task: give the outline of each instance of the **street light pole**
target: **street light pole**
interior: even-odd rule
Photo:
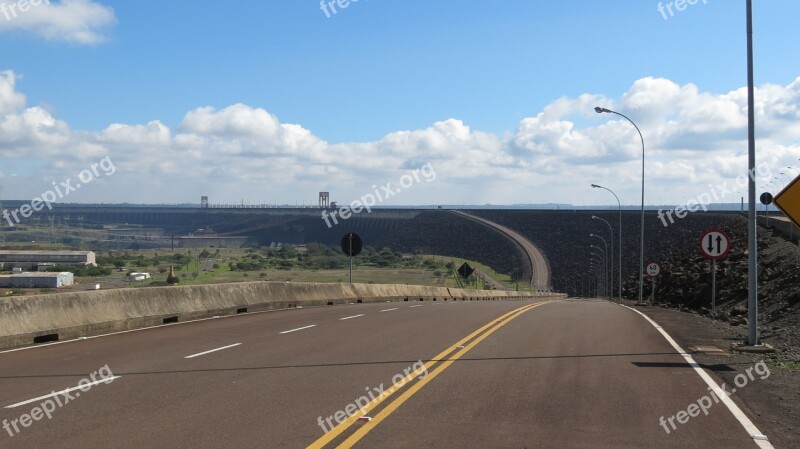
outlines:
[[[748,344],[754,346],[760,344],[757,328],[758,312],[758,290],[757,243],[756,187],[754,178],[755,168],[755,119],[754,86],[753,37],[752,0],[747,0],[746,5],[747,35],[747,66],[748,88],[748,170],[749,186],[748,247]]]
[[[600,254],[592,253],[594,255],[601,257],[600,264],[601,262],[601,276],[603,280],[604,285],[604,289],[607,290],[608,288],[608,265],[607,261],[606,252],[603,248],[595,245],[590,245],[590,247],[595,248],[600,251]]]
[[[594,188],[598,188],[606,190],[610,192],[616,199],[618,203],[619,211],[619,238],[618,243],[619,249],[618,272],[618,298],[621,302],[622,298],[621,296],[622,290],[622,249],[623,243],[622,232],[622,212],[621,203],[617,194],[610,189],[600,185],[592,184],[591,186]],[[613,236],[613,230],[612,232],[612,238]]]
[[[606,260],[605,266],[606,270],[606,286],[608,293],[609,298],[613,296],[613,267],[609,272],[609,265]],[[613,257],[611,256],[613,253],[613,246],[611,252],[609,252],[608,242],[601,236],[594,234],[590,234],[590,236],[598,238],[602,240],[604,244],[605,248],[605,254],[609,255],[608,259],[613,265]]]
[[[604,108],[596,107],[595,110],[598,113],[610,113],[618,115],[624,118],[632,124],[639,134],[642,146],[642,174],[641,197],[641,213],[640,236],[640,259],[638,304],[643,304],[644,263],[644,213],[645,191],[645,146],[643,136],[637,125],[629,118],[621,113]],[[752,200],[754,202],[754,192]]]
[[[594,298],[599,298],[600,292],[600,280],[601,276],[600,273],[600,269],[596,267],[598,266],[593,266],[592,270],[591,268],[591,272],[594,276],[595,288]]]
[[[601,218],[596,216],[592,216],[592,219],[596,219],[601,221],[605,223],[608,227],[610,232],[611,238],[610,250],[609,254],[609,258],[611,262],[610,273],[610,298],[613,298],[614,294],[614,234],[613,229],[609,222]],[[621,282],[619,286],[621,289]]]

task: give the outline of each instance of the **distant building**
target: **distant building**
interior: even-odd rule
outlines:
[[[44,264],[89,266],[96,266],[96,256],[94,252],[90,251],[54,251],[0,250],[0,268],[32,268]]]
[[[0,287],[13,288],[58,288],[74,285],[74,276],[72,272],[50,273],[29,272],[31,273],[23,273],[8,275],[4,275],[0,276]]]

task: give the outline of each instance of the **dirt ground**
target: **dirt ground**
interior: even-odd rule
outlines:
[[[740,388],[731,397],[753,421],[760,431],[766,435],[774,446],[781,449],[800,448],[800,373],[798,365],[787,364],[781,353],[781,348],[788,344],[765,332],[762,337],[764,342],[779,348],[776,354],[748,354],[731,351],[731,343],[744,341],[747,334],[747,325],[733,325],[689,312],[653,306],[636,308],[657,322],[679,343],[682,348],[692,354],[697,363],[712,372],[718,384],[734,385],[735,376],[754,366],[757,362],[764,361],[769,368],[769,376],[762,380],[758,377],[744,388]],[[713,346],[723,351],[718,353],[711,351],[698,351],[698,346]],[[634,303],[626,302],[628,306]]]

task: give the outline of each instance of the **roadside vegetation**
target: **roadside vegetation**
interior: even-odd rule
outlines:
[[[339,248],[315,243],[304,245],[285,245],[274,248],[251,248],[233,249],[223,248],[162,250],[122,250],[97,252],[97,267],[54,266],[47,271],[69,271],[75,274],[76,285],[58,291],[85,290],[91,285],[100,284],[101,288],[132,288],[168,285],[168,276],[172,267],[177,285],[190,285],[255,281],[337,283],[348,282],[350,262]],[[400,253],[388,248],[374,248],[367,245],[360,254],[353,258],[353,282],[382,284],[389,283],[458,287],[459,283],[455,277],[455,270],[465,261],[506,285],[512,285],[508,276],[497,274],[490,268],[476,262],[434,255]],[[473,277],[460,284],[468,288],[489,288]],[[150,278],[139,281],[131,279],[130,273],[150,273]],[[13,294],[45,293],[40,290],[20,291]]]

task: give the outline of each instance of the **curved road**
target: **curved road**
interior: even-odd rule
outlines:
[[[484,225],[496,230],[505,235],[519,245],[530,261],[532,274],[530,285],[531,289],[544,290],[549,290],[550,284],[550,269],[546,259],[541,251],[535,245],[522,235],[511,229],[486,219],[460,211],[452,211],[461,216],[478,222]]]

